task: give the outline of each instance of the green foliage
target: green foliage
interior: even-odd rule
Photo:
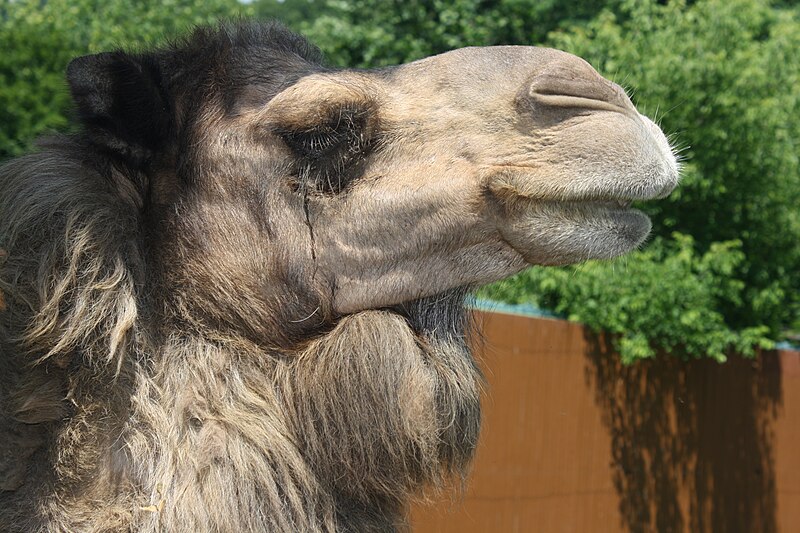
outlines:
[[[745,258],[741,248],[741,242],[736,240],[713,244],[707,252],[698,255],[691,236],[675,233],[672,240],[658,239],[645,250],[632,253],[623,260],[615,262],[592,261],[578,266],[556,269],[539,267],[530,269],[517,276],[481,290],[480,296],[512,303],[529,303],[561,313],[571,320],[582,322],[597,330],[614,334],[614,340],[624,362],[655,356],[657,350],[696,357],[708,356],[723,362],[730,351],[753,356],[755,346],[767,348],[772,346],[765,326],[746,327],[738,331],[730,328],[719,309],[729,305],[741,305],[746,285],[736,274]]]
[[[0,161],[27,151],[33,139],[44,133],[67,130],[70,101],[64,78],[66,66],[72,57],[123,47],[144,48],[160,43],[166,38],[180,35],[192,26],[252,12],[252,8],[240,5],[236,0],[211,0],[202,2],[187,0],[165,0],[158,2],[139,0],[14,0],[0,6],[0,89]]]

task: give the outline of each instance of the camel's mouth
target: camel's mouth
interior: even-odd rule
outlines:
[[[632,207],[634,200],[607,200],[599,201],[555,202],[551,209],[567,219],[573,220],[577,224],[585,226],[591,231],[597,224],[606,224],[610,232],[626,230],[624,236],[633,241],[632,247],[638,246],[647,236],[651,227],[650,218],[642,211]]]
[[[616,257],[634,249],[644,242],[651,229],[651,220],[640,210],[632,208],[629,200],[578,202],[533,202],[518,211],[513,218],[514,222],[502,229],[505,240],[530,264],[547,265],[565,265],[591,259],[606,259]]]
[[[619,218],[620,222],[628,222],[635,224],[645,219],[649,221],[649,217],[639,209],[633,207],[634,202],[643,202],[639,199],[602,199],[598,200],[574,200],[552,201],[528,201],[523,208],[529,216],[538,217],[538,216],[559,217],[565,219],[573,219],[577,222],[590,222],[596,219],[603,219],[607,217]]]
[[[629,209],[632,203],[632,200],[617,200],[612,202],[597,202],[600,206],[612,209]]]
[[[630,199],[622,200],[616,199],[618,200],[606,200],[584,201],[576,201],[556,202],[556,204],[562,205],[571,208],[579,208],[583,207],[592,210],[619,211],[627,211],[632,210],[631,206],[634,201]]]
[[[501,204],[499,226],[504,240],[530,264],[561,265],[592,259],[609,259],[626,253],[643,244],[652,227],[649,217],[633,207],[634,203],[665,198],[677,186],[679,179],[679,165],[671,146],[662,131],[646,117],[607,113],[576,124],[574,132],[582,132],[581,143],[567,136],[553,137],[552,146],[546,143],[522,156],[529,160],[522,164],[517,161],[512,165],[496,164],[488,168],[486,181],[489,193]],[[601,135],[614,139],[615,143],[595,143],[593,135]]]

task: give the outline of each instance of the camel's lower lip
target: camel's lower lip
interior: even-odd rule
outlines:
[[[532,202],[519,206],[502,232],[506,241],[530,264],[549,265],[563,265],[591,259],[609,259],[631,251],[644,242],[651,228],[651,222],[648,216],[639,210],[630,207],[630,202],[623,200],[602,200],[562,201]]]

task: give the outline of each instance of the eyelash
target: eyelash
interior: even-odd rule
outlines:
[[[348,112],[339,112],[335,122],[332,120],[324,122],[312,130],[290,130],[279,132],[284,141],[300,158],[297,174],[299,188],[306,192],[312,190],[325,194],[337,194],[343,191],[352,180],[359,174],[359,163],[363,161],[372,144],[365,133],[366,117],[364,113]]]

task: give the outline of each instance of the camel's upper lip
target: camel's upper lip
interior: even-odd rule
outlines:
[[[675,189],[679,181],[680,170],[677,164],[660,164],[643,167],[641,174],[629,176],[607,177],[600,183],[580,178],[559,183],[548,182],[535,174],[540,168],[534,165],[516,164],[492,164],[485,167],[487,188],[493,195],[510,200],[581,203],[618,203],[627,204],[638,201],[647,201],[665,198]]]

